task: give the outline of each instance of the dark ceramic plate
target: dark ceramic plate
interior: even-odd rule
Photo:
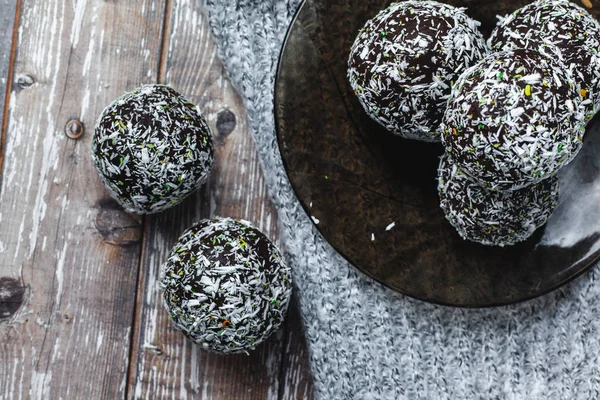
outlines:
[[[405,140],[393,136],[369,119],[354,96],[346,78],[346,61],[355,35],[365,22],[388,4],[389,0],[306,0],[291,27],[281,56],[276,86],[276,114],[279,146],[291,183],[306,212],[313,217],[318,229],[330,244],[359,270],[399,292],[418,299],[455,306],[476,307],[504,305],[529,299],[557,288],[579,275],[600,258],[600,122],[593,121],[589,126],[583,150],[575,161],[561,172],[561,194],[559,207],[547,225],[539,229],[528,242],[505,248],[492,248],[464,241],[446,221],[439,207],[435,176],[442,146]],[[511,12],[529,1],[489,1],[464,0],[449,2],[454,5],[469,7],[469,14],[483,23],[482,29],[486,35],[491,31],[497,15]]]

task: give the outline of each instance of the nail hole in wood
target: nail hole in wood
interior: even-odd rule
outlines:
[[[65,134],[70,138],[76,140],[80,138],[83,134],[85,130],[82,122],[78,120],[74,119],[69,121],[68,121],[65,127]]]
[[[216,123],[217,131],[221,139],[223,139],[232,133],[236,126],[237,120],[235,115],[230,109],[225,109],[220,111],[217,115],[217,119]]]
[[[23,74],[17,76],[16,81],[17,85],[21,88],[24,89],[32,86],[35,82],[34,78],[29,75]]]
[[[0,277],[0,321],[7,319],[13,316],[23,304],[26,288],[18,280],[7,277]]]

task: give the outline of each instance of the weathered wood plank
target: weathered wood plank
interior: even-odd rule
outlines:
[[[102,108],[121,93],[142,83],[154,81],[158,70],[165,1],[147,0],[112,1],[92,0],[22,0],[14,76],[30,76],[33,84],[21,90],[12,87],[0,197],[0,304],[5,311],[0,322],[0,398],[64,399],[119,398],[125,395],[132,319],[141,245],[141,226],[139,220],[124,213],[110,201],[96,174],[90,158],[91,129]],[[65,122],[78,117],[89,129],[79,141],[68,139],[64,133]]]
[[[133,343],[130,389],[134,398],[267,399],[307,398],[311,392],[304,341],[297,325],[298,312],[292,312],[287,326],[249,356],[219,356],[205,352],[185,338],[172,327],[163,306],[157,284],[160,265],[181,233],[199,219],[217,215],[237,217],[252,221],[272,238],[278,238],[276,213],[267,195],[255,148],[250,135],[242,102],[230,85],[221,64],[216,55],[216,49],[198,0],[179,0],[174,2],[171,12],[170,31],[166,39],[168,50],[164,66],[165,82],[172,85],[195,101],[207,116],[216,139],[216,167],[208,184],[179,207],[148,220],[144,247]]]
[[[281,368],[282,372],[279,385],[279,400],[296,399],[313,399],[313,384],[310,372],[308,350],[303,325],[302,327],[297,301],[293,298],[284,328],[284,343],[282,357],[282,364]]]
[[[4,113],[5,115],[5,102],[8,88],[10,87],[10,80],[12,77],[10,73],[10,62],[13,55],[13,44],[14,28],[18,14],[16,13],[18,2],[17,0],[0,0],[0,122],[0,172],[1,174],[3,142],[5,126]]]

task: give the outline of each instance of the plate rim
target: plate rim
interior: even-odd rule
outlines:
[[[273,113],[275,125],[275,132],[278,150],[286,175],[295,196],[313,226],[325,242],[352,267],[377,283],[394,292],[414,300],[440,306],[463,309],[481,310],[518,305],[550,294],[572,282],[591,270],[600,260],[600,251],[577,262],[572,268],[578,271],[543,291],[514,300],[503,302],[492,302],[484,304],[459,303],[446,302],[434,299],[418,297],[410,294],[383,281],[364,269],[354,262],[327,239],[317,224],[310,217],[310,210],[299,195],[290,173],[290,168],[287,161],[282,152],[282,136],[279,125],[278,99],[279,95],[277,89],[280,81],[283,61],[292,31],[298,21],[300,15],[309,0],[302,0],[297,9],[288,27],[279,53],[273,88],[274,92],[273,105]]]

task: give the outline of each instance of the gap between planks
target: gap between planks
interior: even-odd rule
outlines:
[[[136,355],[140,345],[139,341],[141,325],[136,323],[138,319],[138,312],[140,315],[140,321],[143,307],[145,282],[141,282],[144,275],[144,262],[147,258],[147,242],[149,237],[150,223],[150,216],[147,215],[142,218],[142,229],[140,259],[139,258],[135,292],[131,328],[130,343],[128,359],[128,365],[124,395],[125,399],[134,398],[130,392],[130,388],[135,386],[130,384],[136,380],[137,368],[137,359]],[[160,56],[157,71],[157,83],[164,84],[166,66],[168,55],[169,34],[171,23],[171,18],[173,5],[172,0],[166,0],[163,13],[164,17],[162,28],[160,47]]]
[[[21,0],[16,0],[15,13],[13,24],[10,52],[6,85],[5,92],[2,121],[0,129],[0,192],[2,189],[2,179],[4,146],[6,141],[6,133],[8,126],[8,120],[10,100],[10,96],[12,89],[12,85],[14,74],[15,63],[18,34],[19,21],[20,19]]]
[[[142,392],[147,394],[148,384],[157,382],[138,382],[141,378],[140,372],[149,372],[143,368],[148,366],[140,356],[146,350],[145,346],[147,339],[144,335],[144,328],[146,306],[145,301],[148,290],[154,290],[147,286],[149,277],[146,264],[156,250],[149,248],[152,244],[152,228],[156,223],[154,218],[158,217],[144,217],[144,225],[136,294],[136,303],[134,309],[132,335],[130,342],[130,355],[127,378],[128,383],[126,394],[127,398],[136,398],[142,396]],[[274,398],[281,399],[290,394],[301,395],[303,399],[310,395],[311,384],[307,384],[308,368],[300,359],[305,352],[298,345],[294,345],[291,340],[299,340],[303,338],[302,334],[291,332],[299,327],[299,323],[291,325],[289,319],[278,334],[281,338],[281,344],[270,346],[271,350],[266,352],[264,348],[259,352],[264,356],[275,357],[277,366],[276,383],[276,392],[271,394]],[[168,78],[169,59],[171,46],[174,5],[171,0],[167,0],[165,7],[161,47],[160,52],[160,62],[157,77],[157,83],[164,83]],[[219,360],[203,353],[201,358],[205,363],[205,367],[212,366],[222,369],[225,364],[230,365],[229,361]],[[203,382],[205,390],[209,388],[207,396],[222,396],[217,383],[214,388],[212,380]],[[233,384],[245,374],[243,363],[237,373],[231,376]],[[185,387],[173,387],[173,390],[180,391],[179,396],[186,395]],[[211,200],[219,190],[211,187],[200,191],[208,190],[212,194]],[[291,310],[287,317],[298,317],[298,310]],[[288,361],[289,356],[286,351],[291,348],[297,350]],[[237,117],[246,119],[242,106]],[[234,392],[235,398],[245,398],[243,393]],[[271,198],[267,197],[263,204],[269,208]],[[208,24],[208,21],[204,20],[195,23]],[[262,171],[257,171],[256,177],[262,176]],[[273,348],[279,348],[279,352],[274,352]],[[249,136],[247,129],[243,134]],[[192,353],[199,351],[193,348]],[[155,308],[161,304],[153,304]],[[209,28],[207,34],[212,34]],[[252,145],[252,151],[257,151]],[[250,373],[250,377],[257,374]],[[190,343],[185,343],[184,348]],[[187,361],[180,360],[183,364]],[[303,368],[298,368],[301,363]],[[255,176],[252,172],[249,176]],[[270,378],[266,374],[264,378]],[[296,307],[295,301],[292,306]],[[297,368],[292,371],[293,366]],[[166,389],[161,386],[162,390]],[[217,198],[221,196],[217,194]]]

